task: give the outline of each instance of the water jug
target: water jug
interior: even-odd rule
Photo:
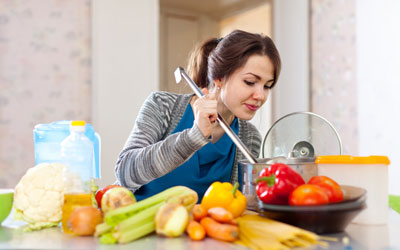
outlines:
[[[58,121],[47,124],[40,124],[36,125],[33,131],[34,137],[35,164],[44,163],[61,162],[61,143],[65,138],[69,136],[70,132],[70,127],[71,121],[62,120],[64,121]],[[86,123],[85,128],[85,136],[89,138],[93,142],[94,150],[94,168],[95,170],[93,174],[95,178],[101,178],[101,166],[100,162],[101,146],[101,140],[99,134],[95,132],[91,124]]]

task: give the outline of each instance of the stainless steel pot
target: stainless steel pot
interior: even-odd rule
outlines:
[[[251,210],[255,210],[257,201],[256,196],[256,180],[263,169],[268,167],[275,163],[283,163],[289,165],[293,169],[297,171],[303,178],[306,182],[313,176],[318,175],[317,168],[314,157],[295,157],[291,158],[281,157],[275,157],[273,158],[267,158],[257,159],[257,163],[251,163],[248,161],[239,161],[239,167],[241,172],[241,176],[243,181],[242,189],[242,193],[246,196],[247,200],[247,209]]]

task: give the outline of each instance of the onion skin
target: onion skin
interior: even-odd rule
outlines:
[[[81,207],[77,208],[72,212],[68,222],[68,226],[73,233],[77,235],[84,236],[93,235],[95,231],[96,226],[101,223],[102,223],[103,219],[103,218],[102,214],[100,210],[94,207],[87,206],[85,207]]]
[[[110,211],[114,210],[118,208],[130,205],[136,202],[136,198],[135,197],[131,191],[124,187],[115,187],[105,192],[101,200],[101,206],[102,210],[105,214]]]
[[[177,237],[181,235],[185,231],[187,223],[188,223],[189,217],[188,213],[186,209],[183,205],[176,203],[167,203],[160,207],[156,214],[155,219],[155,229],[157,234],[162,235],[168,237]]]

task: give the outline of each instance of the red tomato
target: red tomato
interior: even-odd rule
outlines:
[[[329,199],[327,194],[321,187],[314,185],[309,184],[305,184],[298,187],[290,194],[289,199],[289,204],[294,206],[303,205],[320,205],[329,203]]]
[[[99,208],[101,208],[101,200],[105,192],[106,192],[110,189],[114,188],[115,187],[120,187],[120,185],[108,185],[102,189],[98,189],[95,195],[95,198]]]
[[[328,177],[324,176],[314,176],[309,180],[307,184],[310,184],[319,186],[324,189],[327,193],[329,198],[329,202],[338,202],[343,200],[343,193],[341,188],[339,184],[332,179]]]

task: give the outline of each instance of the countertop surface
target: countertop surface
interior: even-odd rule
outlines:
[[[191,249],[195,250],[199,249],[245,249],[244,247],[207,238],[199,242],[192,241],[186,236],[175,238],[167,238],[159,237],[154,234],[124,245],[103,245],[99,244],[98,239],[93,237],[79,237],[63,234],[60,228],[51,228],[38,231],[25,233],[21,229],[21,223],[12,220],[12,216],[9,216],[2,224],[0,228],[0,249],[141,249],[145,250],[156,249],[172,249],[176,250],[185,249]],[[355,224],[351,223],[343,233],[323,235],[337,239],[337,242],[329,242],[329,249],[369,249],[373,250],[378,249],[400,249],[400,215],[390,209],[388,225],[370,226]],[[348,245],[342,242],[348,241]]]

